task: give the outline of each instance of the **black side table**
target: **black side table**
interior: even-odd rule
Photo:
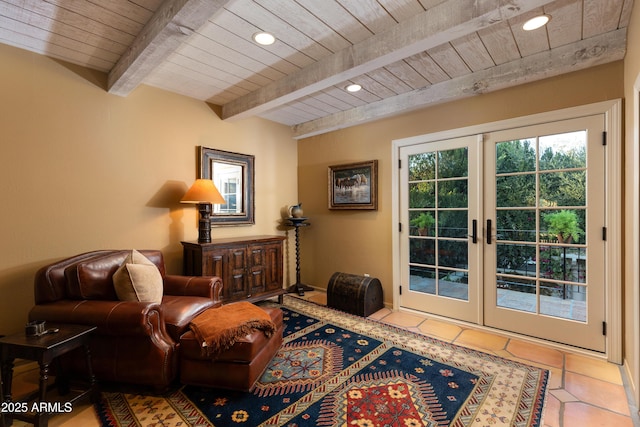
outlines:
[[[305,221],[308,219],[304,217],[297,218],[293,217],[288,218],[289,225],[295,227],[296,261],[296,283],[288,287],[287,290],[288,293],[295,293],[297,292],[299,296],[304,296],[304,292],[313,290],[313,288],[300,282],[300,261],[299,238],[299,228],[307,226],[311,225]]]
[[[32,423],[36,426],[47,426],[49,417],[54,413],[71,411],[73,402],[89,395],[93,399],[98,398],[98,389],[91,365],[91,358],[88,343],[91,334],[97,327],[67,324],[47,324],[47,329],[52,332],[38,336],[27,336],[24,332],[0,338],[0,359],[2,363],[2,381],[4,389],[3,399],[7,410],[4,414],[4,425],[11,426],[13,418]],[[71,396],[63,402],[47,402],[46,397],[50,363],[57,357],[81,346],[84,347],[89,376],[87,389]],[[14,361],[15,358],[37,361],[40,369],[39,391],[19,402],[12,402],[11,391]],[[62,392],[67,391],[68,384],[63,383],[62,379],[56,378],[56,384]],[[37,411],[32,411],[36,402]]]

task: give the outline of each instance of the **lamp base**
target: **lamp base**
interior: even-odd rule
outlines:
[[[198,243],[211,243],[211,225],[210,218],[212,211],[212,203],[198,203],[198,210],[200,214],[199,225],[198,231],[199,231]]]

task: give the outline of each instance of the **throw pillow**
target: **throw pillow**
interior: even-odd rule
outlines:
[[[139,252],[133,249],[113,276],[114,287],[118,298],[122,301],[129,301],[152,302],[161,303],[163,294],[163,282],[162,277],[156,265]]]

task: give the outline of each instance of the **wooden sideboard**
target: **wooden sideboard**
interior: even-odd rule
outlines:
[[[247,236],[249,237],[213,239],[211,243],[182,242],[184,258],[184,274],[198,276],[218,276],[223,280],[222,302],[226,303],[243,300],[248,301],[256,301],[276,296],[282,301],[282,295],[287,292],[283,287],[283,246],[284,236]]]

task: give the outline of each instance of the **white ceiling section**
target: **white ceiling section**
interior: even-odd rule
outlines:
[[[0,42],[108,73],[108,92],[125,97],[142,83],[221,106],[224,120],[258,116],[293,127],[295,138],[303,138],[412,110],[616,61],[624,57],[627,41],[625,34],[634,0],[163,0],[0,0]],[[547,26],[532,32],[521,29],[527,19],[542,13],[552,16]],[[257,31],[268,31],[277,38],[271,46],[260,46],[251,39]],[[364,90],[351,94],[344,89],[350,82],[361,84]]]

